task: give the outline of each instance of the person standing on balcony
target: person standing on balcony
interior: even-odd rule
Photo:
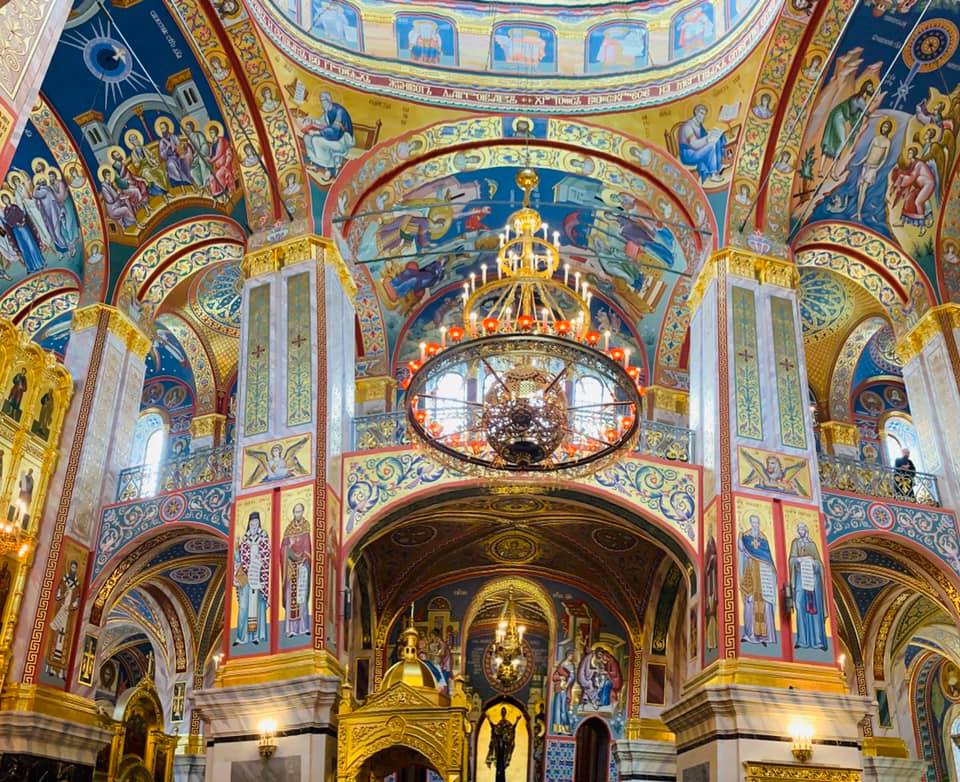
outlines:
[[[903,448],[901,457],[897,458],[894,465],[896,471],[895,482],[895,488],[898,497],[914,500],[914,475],[916,471],[915,465],[910,458],[910,451],[907,447]]]

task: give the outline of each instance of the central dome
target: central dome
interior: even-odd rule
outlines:
[[[451,4],[442,0],[382,1],[315,0],[297,3],[286,0],[251,0],[251,10],[274,40],[293,60],[316,74],[348,84],[360,83],[369,91],[466,108],[514,106],[532,110],[596,111],[657,104],[704,89],[749,54],[771,24],[779,4],[773,0],[727,0],[721,5],[704,0],[616,3],[593,0],[523,0],[510,4],[481,0]],[[582,82],[570,82],[574,76],[590,77],[588,96]]]

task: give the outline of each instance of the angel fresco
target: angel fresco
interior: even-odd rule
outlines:
[[[294,441],[285,447],[282,443],[276,443],[272,445],[268,452],[249,448],[244,451],[245,457],[250,457],[257,463],[243,485],[248,486],[307,475],[307,471],[299,460],[297,454],[301,448],[309,442],[309,438],[305,436]]]
[[[774,454],[767,454],[765,459],[761,459],[746,449],[740,449],[740,453],[749,465],[749,471],[746,476],[741,478],[741,483],[747,487],[784,493],[802,497],[809,497],[809,491],[801,480],[806,470],[806,460],[798,460],[791,464],[784,465],[780,457]]]

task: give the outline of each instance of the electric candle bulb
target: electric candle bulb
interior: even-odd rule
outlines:
[[[560,232],[555,230],[554,232],[553,230],[553,243],[558,249],[559,247],[559,240]]]
[[[499,236],[499,244],[500,248],[503,248],[505,244],[505,236],[502,232]]]
[[[444,325],[440,327],[441,339],[441,347],[446,347],[446,335],[447,329]]]
[[[548,225],[544,222],[542,226],[543,230],[543,235],[544,241],[546,241],[548,237]]]
[[[482,265],[481,263],[481,268],[482,284],[486,286],[487,278],[487,266],[484,262]]]
[[[607,329],[604,333],[604,349],[606,352],[609,348],[609,343],[611,332]]]
[[[475,273],[471,272],[470,275],[470,289],[471,291],[475,291],[476,287],[475,282],[476,284],[476,277]]]
[[[564,285],[568,287],[569,271],[569,263],[564,263]]]
[[[421,363],[424,359],[426,350],[426,342],[420,342],[419,345],[420,357]]]
[[[624,348],[624,368],[629,370],[630,364],[630,358],[631,348]]]

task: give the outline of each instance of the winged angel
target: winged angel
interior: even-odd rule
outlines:
[[[808,497],[809,493],[800,480],[799,475],[806,465],[803,460],[784,467],[779,457],[770,454],[764,462],[746,450],[742,450],[741,455],[746,459],[750,466],[750,472],[743,482],[745,486],[795,495],[803,497]]]
[[[308,442],[309,437],[303,437],[295,441],[285,448],[280,444],[273,445],[268,452],[259,450],[248,450],[244,453],[258,462],[245,485],[251,485],[307,475],[307,471],[300,462],[297,456],[298,451]]]

